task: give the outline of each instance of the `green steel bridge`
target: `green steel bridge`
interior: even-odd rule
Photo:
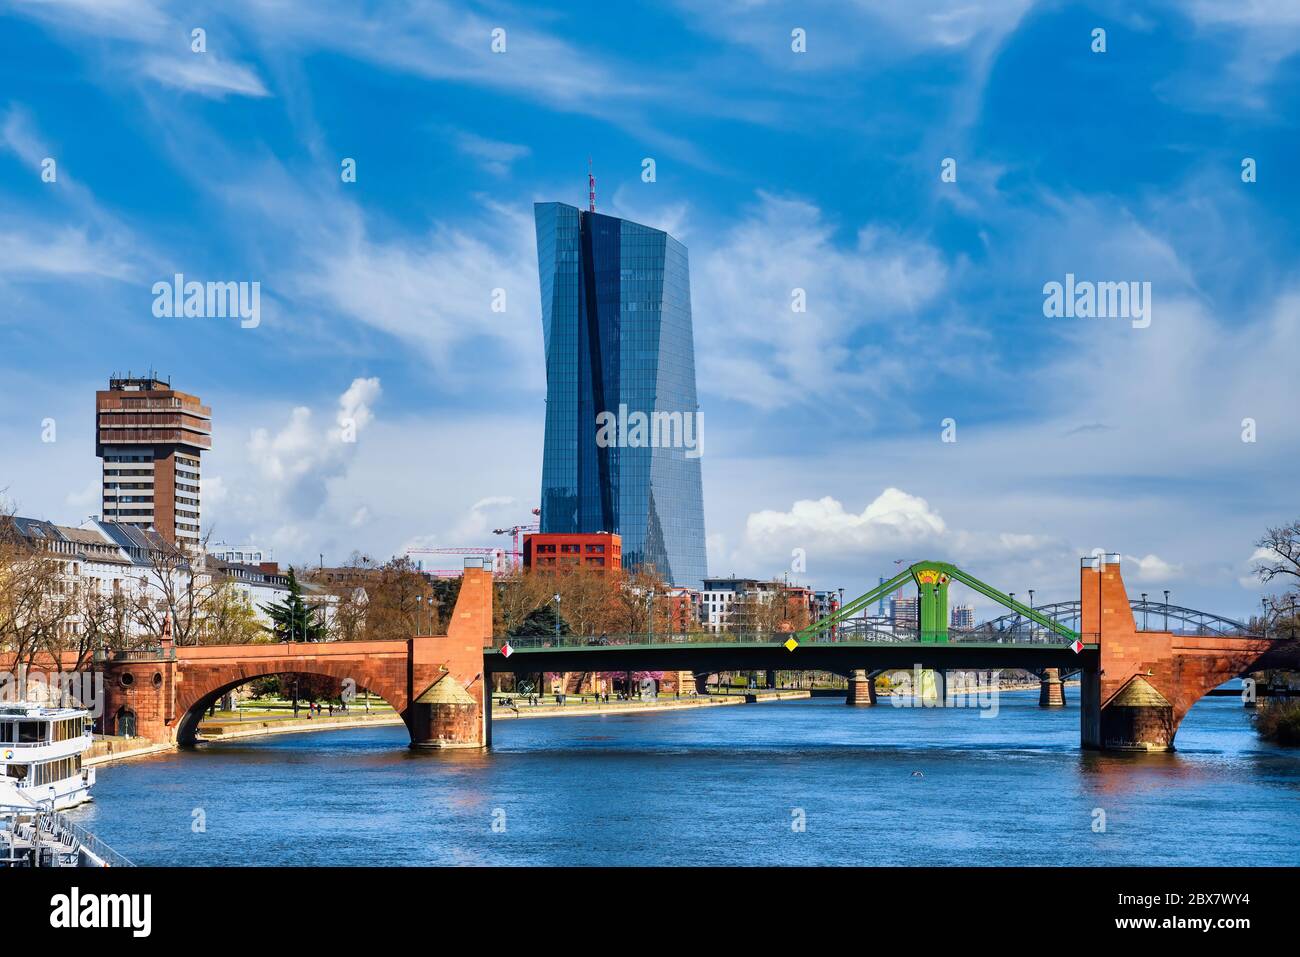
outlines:
[[[705,633],[651,633],[587,636],[497,637],[484,656],[488,673],[665,670],[688,670],[697,673],[734,670],[822,670],[848,675],[855,671],[919,667],[938,670],[1020,668],[1037,672],[1047,668],[1074,670],[1098,655],[1097,636],[1080,633],[1048,614],[1019,602],[949,563],[926,561],[917,563],[810,626],[794,632],[721,634]],[[948,587],[955,580],[1007,609],[1015,620],[1031,627],[960,630],[948,626]],[[914,627],[893,627],[880,620],[860,617],[875,601],[911,582],[918,591],[918,618]]]

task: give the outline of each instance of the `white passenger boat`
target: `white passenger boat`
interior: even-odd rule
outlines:
[[[33,809],[64,810],[90,800],[90,790],[96,780],[94,768],[82,768],[82,755],[93,743],[90,713],[84,709],[58,708],[20,702],[0,704],[0,817],[9,816]]]

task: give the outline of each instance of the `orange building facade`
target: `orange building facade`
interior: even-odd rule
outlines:
[[[577,567],[594,568],[608,571],[616,575],[621,569],[621,538],[618,534],[602,532],[598,533],[535,533],[524,536],[523,563],[525,568],[560,570]]]

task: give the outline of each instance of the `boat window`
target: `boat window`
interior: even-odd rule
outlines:
[[[27,721],[23,721],[18,723],[18,743],[41,743],[45,741],[45,726],[43,722]]]
[[[11,722],[0,721],[0,743],[14,743],[14,724]]]
[[[71,757],[50,762],[35,765],[36,774],[33,783],[37,787],[57,782],[73,775],[73,762]]]
[[[26,778],[28,769],[27,765],[23,764],[11,764],[7,766],[6,773],[6,777],[15,778],[21,780]]]

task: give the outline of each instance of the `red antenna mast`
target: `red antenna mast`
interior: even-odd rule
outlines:
[[[589,211],[593,213],[596,211],[596,203],[595,180],[592,171],[592,163],[589,155]]]

